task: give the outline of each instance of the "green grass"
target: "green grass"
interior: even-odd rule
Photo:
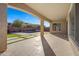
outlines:
[[[20,40],[17,39],[16,41],[12,41],[8,40],[7,42],[8,44],[12,44],[18,42],[28,39],[32,38],[34,37],[27,37],[29,38],[18,39]]]
[[[18,40],[8,40],[7,43],[10,44],[18,42],[24,40],[35,37],[36,36],[30,35],[24,35],[12,34],[8,34],[8,36],[7,34],[8,38],[18,37],[16,39]],[[21,38],[22,38],[22,39],[21,40]]]
[[[10,38],[14,37],[18,37],[18,35],[16,34],[8,34],[7,37]]]
[[[24,38],[35,37],[32,35],[24,35],[12,34],[8,34],[7,37],[10,38],[16,37],[20,38]]]

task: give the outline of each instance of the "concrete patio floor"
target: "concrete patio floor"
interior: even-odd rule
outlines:
[[[54,55],[59,56],[74,56],[75,55],[71,47],[71,45],[68,40],[65,39],[68,37],[62,38],[59,36],[52,34],[51,34],[47,32],[46,31],[43,39],[41,39],[39,35],[37,37],[25,40],[15,43],[11,44],[9,44],[7,49],[3,54],[2,52],[1,56],[46,56],[44,55],[49,56],[56,56]]]
[[[5,56],[44,56],[44,53],[41,41],[40,36],[33,38],[21,41],[16,43],[10,44],[8,46],[7,51],[6,51],[0,55]]]
[[[47,32],[47,34],[46,32],[44,36],[46,40],[47,41],[51,48],[54,52],[56,55],[57,56],[74,56],[75,55],[70,43],[65,35],[61,34],[51,34]]]

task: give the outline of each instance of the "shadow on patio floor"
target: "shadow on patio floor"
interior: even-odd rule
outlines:
[[[52,33],[52,35],[54,35],[65,40],[70,41],[68,39],[68,35],[67,34],[59,33]]]
[[[46,37],[41,37],[42,42],[44,50],[45,56],[57,56],[55,54],[49,45],[45,38]]]

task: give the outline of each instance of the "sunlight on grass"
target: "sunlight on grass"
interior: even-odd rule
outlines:
[[[8,34],[7,37],[10,38],[16,37],[21,38],[23,38],[34,37],[34,35],[24,35],[12,34]]]
[[[8,38],[12,38],[8,40],[7,43],[10,44],[18,42],[24,40],[29,39],[34,37],[36,36],[30,35],[24,35],[12,34],[8,34],[8,36],[7,34]]]
[[[10,38],[14,37],[18,37],[18,35],[14,34],[8,34],[7,37]]]

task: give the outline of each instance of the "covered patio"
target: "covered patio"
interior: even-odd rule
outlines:
[[[10,43],[7,47],[7,50],[5,52],[1,53],[1,56],[71,56],[75,55],[72,49],[71,45],[68,41],[56,36],[51,34],[48,32],[47,31],[42,39],[41,40],[40,36],[38,36],[34,38],[29,39],[21,41],[11,44]]]
[[[43,55],[50,56],[60,56],[58,55],[63,56],[76,55],[74,52],[74,51],[70,42],[69,39],[68,34],[69,36],[68,32],[69,30],[68,26],[69,28],[68,24],[69,26],[68,22],[67,17],[71,9],[71,5],[73,4],[65,3],[57,3],[59,4],[55,3],[53,3],[47,4],[49,3],[43,4],[42,3],[40,4],[41,3],[36,4],[26,3],[28,4],[20,3],[9,3],[7,4],[0,4],[0,14],[1,12],[0,17],[0,39],[1,37],[0,42],[0,49],[1,55],[9,55],[11,54],[12,55],[40,55],[45,56]],[[17,51],[16,48],[22,48],[23,47],[18,47],[14,47],[15,50],[12,49],[14,48],[10,46],[12,45],[8,45],[8,49],[7,46],[7,17],[6,13],[7,7],[16,8],[14,9],[20,10],[24,12],[27,12],[31,14],[40,18],[40,34],[37,38],[33,38],[33,39],[37,39],[41,42],[40,43],[36,41],[35,44],[36,42],[40,44],[37,44],[41,47],[39,51],[42,51],[39,53],[36,52],[38,52],[38,48],[36,51],[31,50],[30,54],[28,53],[26,52],[28,51],[26,51],[28,47],[26,45],[26,44],[27,43],[22,43],[23,45],[25,44],[26,47],[24,47],[20,50]],[[44,32],[44,22],[45,20],[49,22],[50,24],[50,32]],[[13,52],[14,50],[14,54],[12,54],[12,50]],[[18,54],[20,53],[22,52],[22,54]],[[32,52],[35,54],[31,54]],[[11,53],[9,54],[9,51]],[[24,51],[24,48],[26,48],[25,49]],[[26,42],[25,40],[24,42]],[[20,44],[19,42],[18,44]],[[16,43],[15,45],[17,45]],[[16,54],[15,52],[16,50]],[[36,53],[34,53],[35,51]],[[10,47],[12,48],[9,48]],[[23,53],[24,52],[26,53]]]

